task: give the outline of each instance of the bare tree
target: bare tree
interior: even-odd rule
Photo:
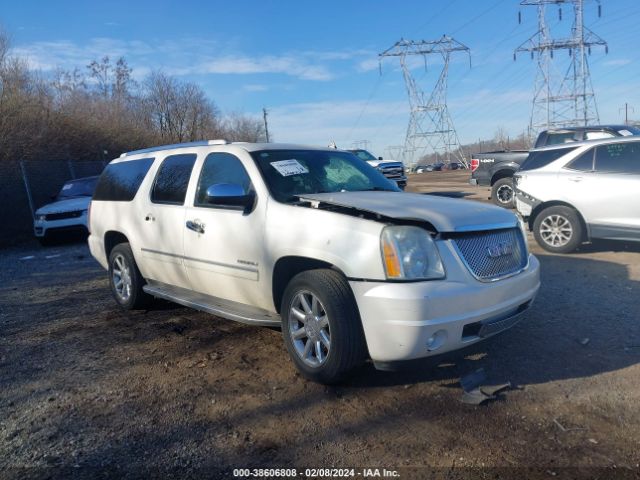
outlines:
[[[213,102],[209,100],[203,90],[194,83],[182,83],[170,76],[158,71],[151,74],[145,82],[145,106],[152,125],[162,141],[175,142],[191,141],[204,138],[211,132],[217,129],[218,119],[218,112]]]
[[[251,117],[234,111],[225,118],[223,128],[224,137],[228,140],[233,141],[256,142],[262,142],[266,141],[266,135],[262,119],[255,117]]]

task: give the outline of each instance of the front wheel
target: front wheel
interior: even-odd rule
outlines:
[[[583,228],[577,213],[574,209],[564,206],[554,206],[545,209],[537,215],[534,221],[533,228],[534,237],[539,245],[544,249],[553,253],[568,253],[574,251],[582,242]]]
[[[285,345],[292,360],[297,368],[306,378],[321,383],[328,384],[337,382],[349,371],[358,365],[365,359],[366,348],[357,307],[349,286],[345,278],[333,270],[322,269],[302,272],[292,279],[285,290],[281,305],[282,329]]]

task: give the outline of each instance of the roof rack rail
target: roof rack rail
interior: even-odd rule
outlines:
[[[215,140],[206,140],[182,143],[165,145],[136,150],[135,151],[125,152],[120,155],[120,158],[132,155],[150,153],[159,151],[183,148],[196,147],[214,145],[224,145],[232,143],[224,139],[217,139]]]

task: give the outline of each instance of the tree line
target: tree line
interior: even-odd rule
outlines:
[[[58,69],[50,76],[29,68],[27,61],[12,54],[8,35],[0,29],[0,161],[41,160],[110,160],[125,151],[157,145],[218,138],[234,141],[265,141],[264,125],[259,118],[239,113],[223,114],[198,84],[180,80],[159,70],[154,71],[138,82],[132,76],[132,69],[124,58],[113,60],[107,56],[71,70]]]

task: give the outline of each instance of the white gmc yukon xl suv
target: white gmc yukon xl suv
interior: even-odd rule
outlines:
[[[510,211],[483,203],[406,193],[353,154],[339,150],[279,144],[230,143],[218,140],[159,147],[127,153],[109,164],[99,180],[91,205],[89,246],[94,257],[108,270],[111,289],[118,304],[125,309],[141,308],[155,296],[251,325],[280,326],[290,357],[304,376],[318,382],[333,383],[369,357],[378,368],[389,368],[394,362],[430,356],[467,346],[512,326],[530,306],[539,288],[539,262],[529,253],[522,223]]]

